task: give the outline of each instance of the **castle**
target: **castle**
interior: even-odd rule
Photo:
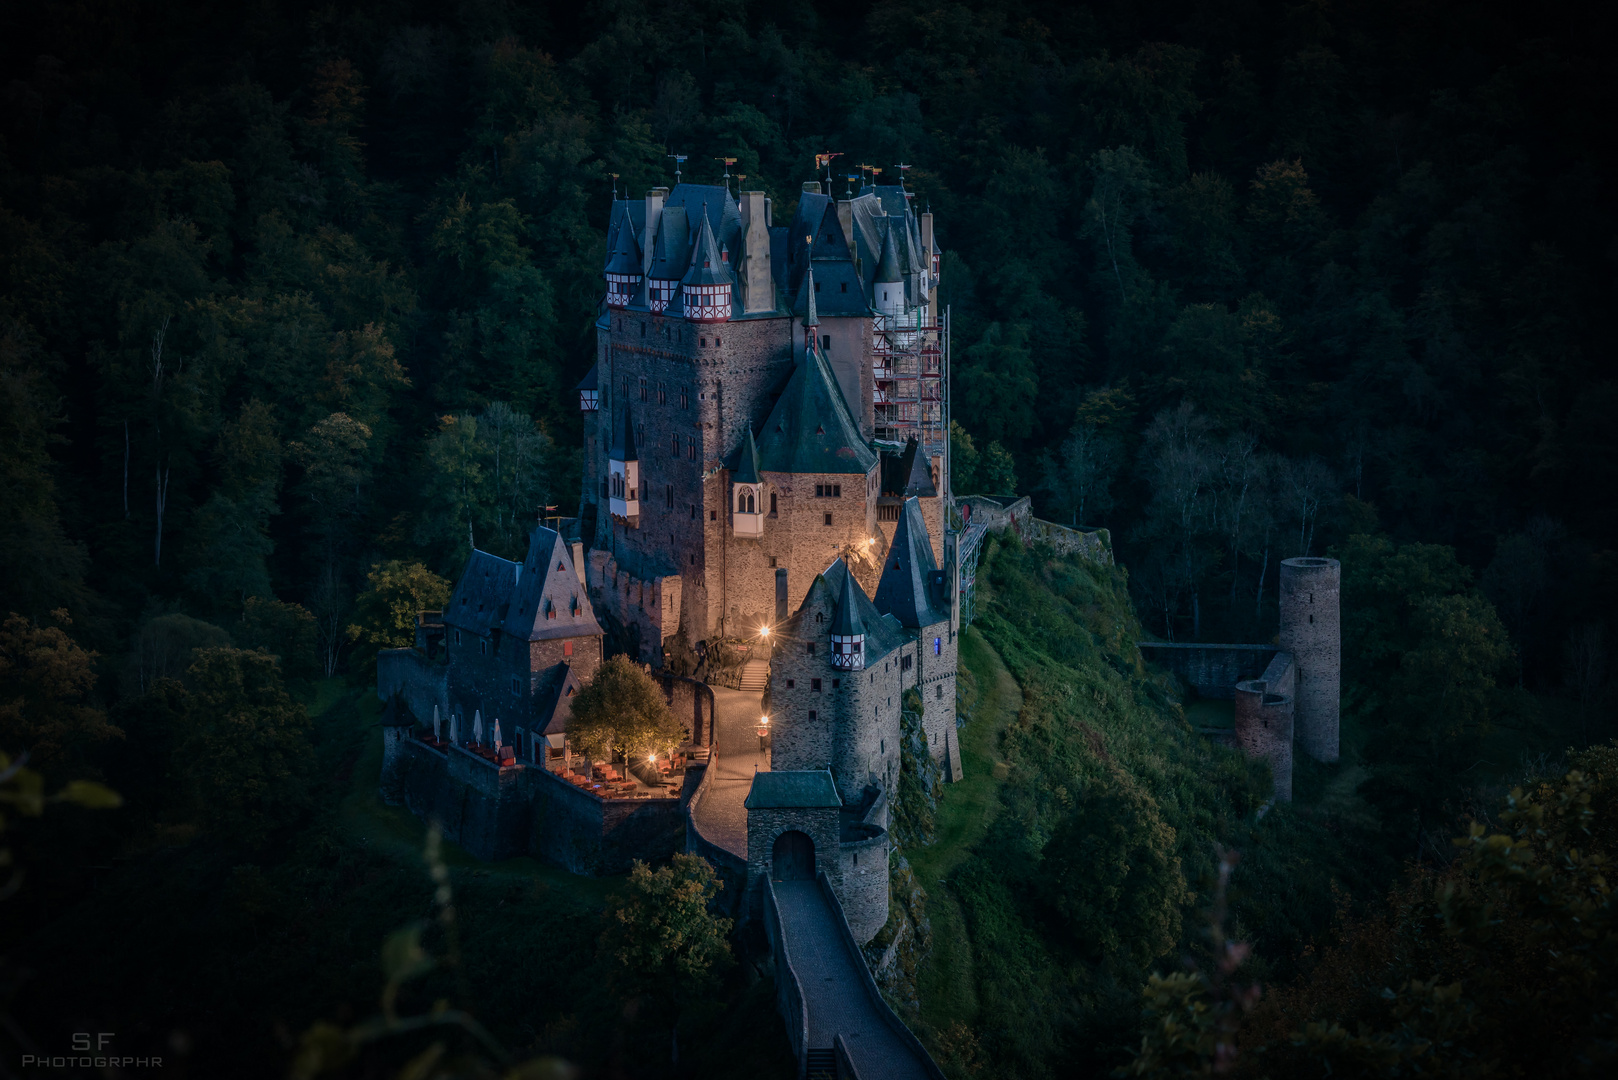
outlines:
[[[705,658],[723,641],[768,659],[768,766],[745,794],[746,836],[731,852],[747,862],[745,889],[755,905],[759,877],[789,872],[826,873],[863,943],[887,916],[887,815],[899,774],[902,702],[908,690],[920,695],[926,744],[948,779],[961,776],[954,714],[960,578],[949,501],[948,323],[935,312],[938,261],[931,213],[916,213],[903,186],[868,185],[838,200],[818,181],[805,183],[789,225],[778,225],[764,193],[685,183],[613,202],[596,364],[577,388],[584,422],[584,482],[579,516],[559,533],[539,528],[521,564],[474,550],[444,612],[422,614],[416,647],[382,654],[378,684],[395,717],[434,718],[432,738],[410,738],[404,718],[391,725],[384,792],[424,815],[469,820],[453,798],[480,764],[494,770],[473,801],[478,827],[450,831],[490,853],[543,852],[584,869],[615,869],[641,848],[613,834],[611,804],[662,805],[608,763],[577,762],[566,734],[567,702],[611,650],[627,652],[656,671],[673,652]],[[712,690],[665,674],[664,689],[690,703],[686,760],[714,752]],[[575,793],[610,808],[580,815]],[[643,826],[635,837],[661,836],[660,826]]]

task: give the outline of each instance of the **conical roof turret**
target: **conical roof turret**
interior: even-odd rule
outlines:
[[[710,285],[733,284],[734,278],[727,261],[723,259],[707,217],[703,214],[695,248],[692,254],[689,268],[681,280],[683,285]]]
[[[896,284],[902,280],[894,237],[894,225],[890,222],[885,233],[875,280],[876,283]]]
[[[746,428],[743,442],[740,451],[736,471],[732,477],[732,482],[737,483],[756,484],[761,483],[758,450],[750,424]]]
[[[627,203],[621,202],[618,207],[607,263],[603,273],[639,276],[642,270],[642,252],[636,236],[636,231]]]
[[[638,454],[636,446],[634,429],[631,414],[629,408],[626,403],[623,413],[623,422],[620,447],[621,455],[615,459],[625,462],[638,461]]]
[[[844,559],[844,570],[842,586],[839,592],[838,607],[833,620],[831,635],[838,637],[864,637],[865,631],[854,591],[858,588],[851,570]]]

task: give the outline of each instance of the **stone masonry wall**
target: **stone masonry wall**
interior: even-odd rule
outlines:
[[[1138,643],[1144,658],[1172,671],[1204,698],[1231,699],[1235,682],[1258,677],[1278,650],[1274,646],[1234,644],[1203,644],[1144,642]]]
[[[1335,762],[1339,755],[1340,666],[1340,562],[1331,558],[1295,558],[1282,561],[1280,569],[1280,646],[1292,654],[1298,670],[1294,728],[1300,749],[1318,761]]]
[[[871,940],[886,923],[889,916],[889,859],[890,843],[887,831],[864,828],[870,835],[847,838],[840,845],[842,881],[836,890],[856,942],[862,946]]]
[[[835,808],[749,809],[747,816],[748,840],[748,871],[749,893],[756,896],[758,882],[772,872],[775,840],[784,832],[795,830],[806,833],[814,843],[816,873],[825,873],[836,887],[842,882],[839,843],[839,811]],[[748,909],[757,914],[756,901]]]
[[[441,720],[446,722],[449,714],[448,664],[430,662],[418,648],[380,650],[377,658],[379,698],[385,701],[397,692],[418,720],[430,728],[435,706],[439,709]]]

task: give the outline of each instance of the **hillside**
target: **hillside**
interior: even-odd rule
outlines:
[[[1106,1074],[1138,1042],[1139,992],[1149,971],[1175,967],[1178,954],[1206,952],[1201,910],[1208,904],[1220,844],[1240,850],[1229,929],[1253,943],[1264,978],[1286,978],[1348,897],[1374,896],[1396,871],[1362,805],[1341,796],[1331,767],[1300,765],[1297,802],[1258,814],[1270,785],[1266,768],[1193,732],[1171,679],[1147,671],[1135,646],[1141,632],[1128,598],[1126,570],[1046,555],[1003,540],[991,544],[979,575],[980,613],[963,646],[966,724],[961,741],[969,779],[940,795],[938,841],[909,856],[927,896],[934,946],[918,972],[921,1023],[954,1074],[1029,1077]]]

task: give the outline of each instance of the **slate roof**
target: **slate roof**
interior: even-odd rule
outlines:
[[[697,242],[690,261],[690,267],[682,279],[682,285],[708,285],[731,284],[735,280],[728,263],[723,257],[707,218],[703,217],[700,224]]]
[[[875,281],[879,283],[899,283],[902,279],[900,271],[898,254],[895,242],[896,229],[890,224],[883,239]]]
[[[743,442],[737,453],[737,459],[732,472],[732,482],[737,483],[756,484],[761,482],[758,449],[750,425],[746,429]]]
[[[598,364],[593,364],[582,380],[573,388],[577,391],[594,390],[598,390]]]
[[[767,420],[758,443],[761,470],[782,473],[867,473],[877,463],[877,456],[861,438],[858,427],[819,348],[810,349],[797,366]]]
[[[905,501],[874,598],[875,608],[894,617],[903,625],[914,629],[944,621],[948,616],[947,610],[941,610],[932,582],[937,567],[918,499],[912,497]]]
[[[763,771],[756,773],[744,804],[747,809],[800,808],[841,808],[841,802],[831,773],[826,770],[783,771]]]
[[[688,266],[690,240],[684,207],[665,204],[653,244],[652,260],[648,277],[665,280],[680,280]]]
[[[806,283],[803,293],[805,300],[802,324],[805,328],[819,326],[817,303],[814,286],[812,265],[806,273]]]
[[[852,574],[845,571],[832,624],[831,635],[842,637],[863,636],[865,632],[859,605],[854,593],[860,590]]]
[[[633,219],[633,207],[638,206],[640,210],[640,217],[644,219],[645,203],[620,200],[615,205],[614,222],[609,234],[608,257],[604,273],[639,276],[642,271],[642,249],[639,239],[642,230]]]
[[[888,497],[936,497],[938,493],[933,481],[930,460],[920,450],[918,442],[913,437],[907,440],[902,451],[897,453],[884,452],[882,461],[881,494]]]
[[[540,526],[531,535],[530,546],[503,625],[504,632],[522,640],[532,641],[604,634],[595,616],[586,590],[579,579],[568,546],[556,531]]]
[[[554,665],[543,672],[535,689],[530,723],[533,729],[544,735],[564,734],[571,715],[571,699],[582,689],[582,685],[567,663]]]
[[[609,451],[609,459],[613,461],[626,462],[639,461],[631,412],[626,403],[623,413],[623,423]]]
[[[446,625],[484,636],[501,627],[506,617],[506,607],[522,573],[522,565],[474,548],[453,591],[444,615]]]
[[[867,668],[909,640],[905,629],[893,615],[880,613],[855,580],[851,591],[854,605],[865,634],[864,653]],[[851,577],[843,560],[839,559],[826,569],[811,585],[811,590],[817,587],[828,589],[831,598],[840,598],[844,595],[845,579]]]

